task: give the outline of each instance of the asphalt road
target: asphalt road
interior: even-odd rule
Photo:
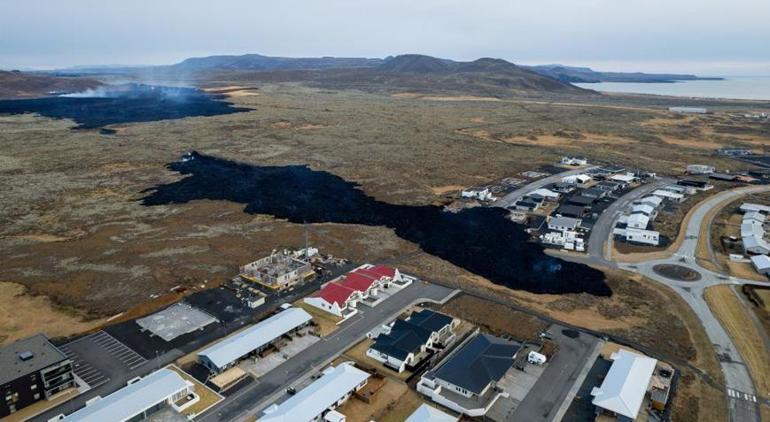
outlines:
[[[509,193],[496,201],[491,205],[505,208],[514,204],[519,199],[526,194],[532,191],[546,186],[550,184],[560,182],[562,178],[571,175],[582,173],[594,167],[583,167],[571,170],[570,170],[545,177],[534,181],[524,186]]]
[[[617,220],[624,212],[628,210],[631,203],[661,187],[671,183],[672,179],[656,179],[655,181],[628,192],[612,203],[599,217],[593,227],[589,236],[587,253],[592,256],[609,259],[609,254],[606,254],[604,248],[605,240],[611,245],[613,229]]]
[[[582,332],[575,338],[564,335],[562,331],[566,328],[555,324],[548,331],[559,348],[538,380],[516,409],[512,416],[512,421],[556,421],[560,420],[573,398],[576,390],[580,386],[599,353],[602,342],[596,337]]]
[[[398,292],[374,308],[359,306],[359,313],[345,322],[334,332],[261,377],[255,382],[245,387],[227,398],[197,420],[207,422],[240,420],[259,415],[262,409],[280,397],[287,388],[300,383],[317,372],[351,346],[365,337],[366,333],[378,326],[394,318],[410,305],[422,302],[444,302],[457,292],[442,286],[419,281]]]
[[[760,421],[757,405],[753,400],[756,395],[755,386],[742,357],[725,329],[711,311],[704,298],[705,288],[722,284],[750,284],[770,286],[769,282],[740,279],[705,269],[697,262],[696,253],[700,230],[709,211],[724,201],[752,193],[770,191],[769,186],[756,186],[721,192],[697,205],[685,229],[685,237],[681,246],[673,255],[667,258],[636,263],[615,263],[620,268],[639,273],[669,287],[687,302],[699,319],[709,338],[719,359],[721,368],[724,375],[730,417],[730,421]],[[693,282],[669,279],[653,271],[653,267],[660,264],[672,264],[684,266],[701,274],[701,280]],[[590,255],[589,260],[594,263],[606,262],[603,251],[589,250]]]

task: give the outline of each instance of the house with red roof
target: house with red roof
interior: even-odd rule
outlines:
[[[374,265],[366,264],[323,286],[321,290],[304,299],[305,303],[335,315],[346,318],[355,314],[357,305],[364,302],[369,306],[374,306],[384,299],[380,292],[392,286],[400,288],[409,284],[404,284],[405,278],[401,276],[397,269],[384,265]]]

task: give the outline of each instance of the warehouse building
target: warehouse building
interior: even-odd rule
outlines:
[[[4,346],[0,350],[0,402],[0,419],[8,416],[25,407],[42,400],[47,400],[56,394],[76,386],[72,370],[72,364],[69,358],[51,343],[44,334],[40,333]]]
[[[292,307],[270,317],[245,330],[233,334],[198,353],[198,362],[214,373],[219,373],[232,366],[244,357],[258,353],[268,347],[283,336],[295,332],[311,323],[312,316],[302,309]]]
[[[279,405],[274,404],[264,410],[264,414],[258,421],[265,422],[298,422],[323,420],[328,421],[344,421],[346,417],[334,409],[345,403],[351,395],[366,385],[370,374],[355,367],[349,363],[343,363],[335,367],[330,367],[326,369],[321,377]]]
[[[117,422],[145,420],[153,414],[168,407],[178,413],[197,403],[201,399],[194,391],[194,384],[184,379],[177,373],[170,369],[165,368],[154,372],[132,383],[103,398],[89,401],[85,407],[63,418],[64,422],[96,422],[113,421]]]

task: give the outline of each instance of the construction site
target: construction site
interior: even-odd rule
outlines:
[[[308,247],[303,249],[294,251],[286,249],[279,252],[274,251],[268,256],[240,267],[239,276],[243,279],[259,284],[273,290],[283,290],[292,287],[298,283],[311,279],[316,275],[310,261],[312,257],[318,255],[318,249]]]

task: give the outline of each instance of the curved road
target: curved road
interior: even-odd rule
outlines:
[[[701,322],[718,356],[726,384],[730,417],[731,421],[760,421],[754,383],[741,356],[727,332],[710,310],[704,298],[705,288],[722,284],[735,285],[748,284],[770,286],[770,282],[762,282],[737,278],[706,269],[699,265],[696,258],[697,245],[701,227],[708,213],[724,201],[738,198],[744,195],[770,191],[770,186],[755,186],[721,192],[711,197],[697,205],[685,230],[683,243],[673,255],[667,258],[635,263],[615,263],[616,267],[642,274],[671,288],[689,304]],[[694,282],[673,280],[654,272],[653,267],[660,264],[674,264],[686,267],[701,274],[703,278]],[[598,250],[590,249],[591,261],[595,263],[607,263],[602,248]],[[616,221],[611,218],[611,226]],[[766,395],[770,392],[761,392]]]

